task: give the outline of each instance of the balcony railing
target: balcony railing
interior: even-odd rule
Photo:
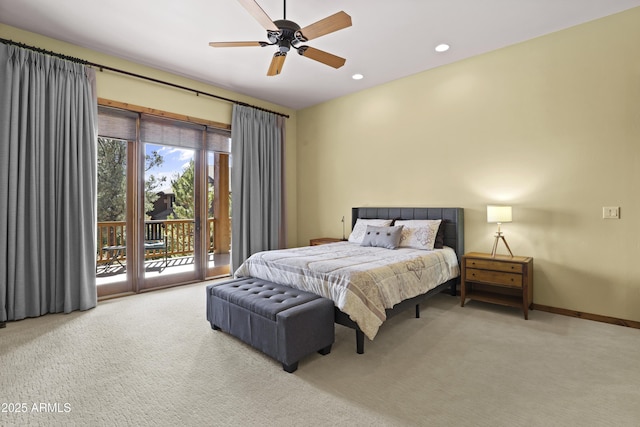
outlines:
[[[194,237],[195,221],[191,219],[180,219],[176,220],[149,221],[155,223],[162,223],[165,227],[165,234],[167,238],[167,257],[174,257],[186,256],[194,254]],[[122,221],[97,222],[97,264],[105,264],[113,254],[103,248],[118,246],[126,246],[126,222]],[[209,234],[207,248],[209,253],[213,252],[217,252],[214,244],[215,222],[215,218],[207,218]],[[153,250],[149,251],[145,251],[145,259],[150,259],[164,257],[164,250]],[[117,259],[122,262],[126,257],[126,251],[118,251]],[[228,252],[231,248],[225,248],[224,252]]]

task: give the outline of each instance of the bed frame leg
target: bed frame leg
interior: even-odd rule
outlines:
[[[450,290],[451,297],[452,296],[457,296],[457,288],[456,286],[457,284],[455,280],[451,283]]]
[[[363,354],[364,352],[364,333],[360,330],[356,329],[356,337],[357,353],[359,354]]]
[[[418,304],[416,304],[415,309],[415,316],[416,318],[420,318],[420,305]]]

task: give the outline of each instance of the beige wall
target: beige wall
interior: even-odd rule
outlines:
[[[514,222],[502,226],[514,254],[534,256],[535,274],[534,303],[631,320],[640,321],[640,269],[634,265],[640,257],[640,54],[640,7],[636,9],[386,84],[298,112],[298,244],[306,244],[311,237],[342,236],[341,216],[350,217],[351,206],[459,206],[465,208],[466,251],[491,251],[495,225],[486,223],[486,203],[508,203],[514,206]],[[621,206],[621,220],[602,220],[602,206]]]
[[[465,208],[466,251],[490,251],[495,226],[486,223],[485,204],[502,202],[514,205],[514,222],[503,226],[509,244],[516,254],[536,257],[534,303],[640,321],[640,271],[632,265],[640,256],[640,202],[637,194],[640,181],[640,56],[636,54],[640,38],[640,7],[630,11],[413,76],[297,112],[268,103],[0,24],[0,37],[6,38],[280,111],[291,116],[287,121],[287,225],[290,246],[306,244],[311,237],[342,236],[341,216],[345,216],[349,233],[350,207],[363,205],[408,206],[459,206]],[[107,72],[97,73],[99,97],[225,123],[231,120],[231,104]],[[621,206],[621,220],[601,220],[602,206]]]
[[[296,112],[290,109],[174,75],[52,39],[5,25],[0,24],[0,37],[75,57],[99,64],[158,79],[247,103],[289,115],[286,131],[287,137],[286,151],[287,201],[287,223],[289,246],[295,245],[297,241],[296,201]],[[227,124],[231,124],[232,104],[206,96],[197,96],[193,93],[107,71],[97,73],[97,88],[99,97],[213,121]]]

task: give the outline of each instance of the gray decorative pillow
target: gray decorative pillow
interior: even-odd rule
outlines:
[[[398,247],[402,233],[403,226],[391,226],[383,227],[367,225],[363,240],[360,246],[370,246],[390,249],[394,249]]]
[[[364,237],[365,232],[368,225],[379,226],[391,226],[393,220],[389,219],[366,219],[358,218],[354,227],[347,241],[354,243],[361,244]]]

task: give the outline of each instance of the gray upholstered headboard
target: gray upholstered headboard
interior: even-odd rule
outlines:
[[[463,208],[416,208],[380,207],[356,207],[352,209],[352,229],[358,218],[369,219],[399,219],[403,220],[420,219],[442,219],[444,228],[444,244],[454,249],[459,259],[459,261],[464,253],[464,212]]]

